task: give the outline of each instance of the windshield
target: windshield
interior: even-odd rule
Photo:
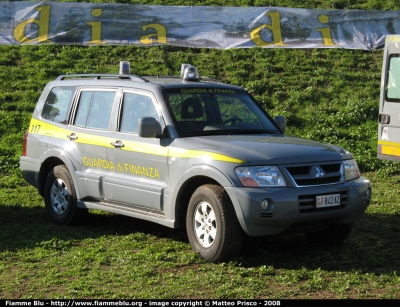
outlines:
[[[181,136],[189,136],[221,134],[256,134],[263,133],[274,134],[279,133],[277,129],[270,119],[259,106],[246,92],[242,91],[227,89],[199,88],[167,90],[165,96],[174,121],[178,131]]]

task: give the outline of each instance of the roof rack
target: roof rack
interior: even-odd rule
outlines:
[[[202,76],[200,76],[200,80],[202,81],[211,82],[219,83],[223,84],[224,82],[220,80],[214,78]]]
[[[102,79],[129,79],[133,81],[148,82],[147,80],[139,76],[131,74],[70,74],[66,75],[62,75],[58,76],[55,80],[77,79],[93,79],[97,80]]]
[[[157,75],[153,76],[144,76],[142,77],[146,79],[148,78],[163,79],[182,79],[178,76],[166,76],[160,75]]]
[[[224,82],[220,80],[214,78],[203,76],[201,76],[199,77],[200,81],[211,82],[217,83],[224,84]],[[182,79],[178,76],[162,76],[159,75],[155,76],[145,76],[142,78],[147,78],[164,79]]]

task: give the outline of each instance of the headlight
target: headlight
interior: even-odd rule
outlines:
[[[344,167],[345,179],[346,181],[356,179],[361,177],[361,174],[358,167],[357,162],[353,159],[349,160],[344,161]]]
[[[276,166],[249,166],[247,167],[239,167],[235,168],[235,172],[242,185],[246,187],[266,187],[287,186],[282,174]]]

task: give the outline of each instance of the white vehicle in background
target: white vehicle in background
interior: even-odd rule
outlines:
[[[400,35],[388,35],[386,38],[383,61],[380,97],[379,110],[378,144],[377,153],[378,158],[387,160],[400,161]]]

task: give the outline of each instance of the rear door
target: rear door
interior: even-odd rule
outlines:
[[[391,35],[386,37],[382,73],[381,91],[380,96],[378,134],[378,158],[389,160],[400,161],[400,35]]]
[[[64,145],[65,150],[67,151],[77,168],[76,173],[78,180],[78,187],[80,198],[90,197],[99,198],[103,198],[102,178],[110,171],[114,169],[112,161],[107,160],[107,147],[111,147],[109,140],[111,116],[115,98],[117,93],[117,89],[89,88],[81,88],[78,94],[78,99],[73,118],[68,132],[65,136],[69,143]]]

